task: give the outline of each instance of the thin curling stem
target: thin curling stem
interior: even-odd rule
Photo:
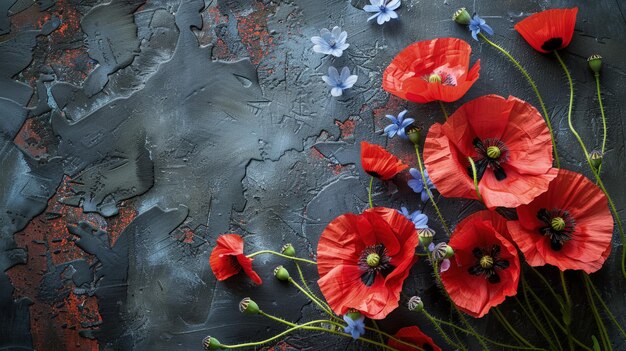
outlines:
[[[600,80],[600,76],[599,72],[594,74],[596,85],[597,95],[600,109],[603,127],[603,138],[602,142],[601,151],[602,156],[604,155],[606,147],[607,134],[607,130],[606,119],[602,100],[601,93]],[[601,174],[602,163],[599,164],[598,170],[598,174]]]
[[[586,280],[584,280],[586,293],[598,330],[600,334],[600,338],[603,346],[603,349],[607,351],[612,351],[612,348],[609,336],[605,325],[599,313],[594,299],[591,292],[588,281]]]
[[[472,157],[468,157],[468,159],[472,169],[473,181],[476,193],[478,198],[480,202],[484,203],[483,199],[480,192],[478,185],[477,172],[476,168],[475,163]]]
[[[426,317],[434,326],[437,330],[442,338],[451,346],[455,348],[460,349],[466,350],[465,346],[461,344],[458,344],[451,340],[447,334],[441,327],[440,323],[424,309],[425,310],[421,310]],[[468,332],[469,336],[473,333]]]
[[[604,193],[609,203],[611,211],[617,224],[622,244],[622,251],[621,268],[624,278],[626,278],[626,239],[620,218],[615,205],[603,183],[598,173],[595,169],[591,161],[586,147],[582,139],[574,127],[572,121],[572,113],[574,92],[572,79],[569,70],[556,50],[554,53],[565,73],[569,84],[570,95],[568,111],[568,124],[571,131],[579,143],[582,149],[588,164],[595,178],[598,185]]]
[[[602,298],[600,294],[594,285],[590,277],[585,273],[583,273],[583,277],[588,284],[590,288],[602,306],[606,315],[608,316],[611,321],[617,328],[625,339],[626,337],[626,333],[609,308]]]
[[[537,96],[540,105],[543,113],[543,115],[551,135],[554,157],[556,168],[560,168],[560,161],[557,150],[556,145],[556,141],[554,135],[553,128],[543,100],[535,83],[533,79],[523,67],[510,53],[500,46],[496,44],[490,40],[482,33],[478,33],[478,36],[491,46],[498,50],[508,58],[520,71],[524,76]]]
[[[322,305],[324,306],[323,310],[332,318],[336,318],[336,317],[332,312],[329,305],[324,301],[316,296],[312,290],[309,287],[305,279],[299,264],[296,262],[294,262],[303,285],[302,285],[306,291]]]
[[[419,151],[419,147],[417,143],[415,143],[414,146],[418,162],[419,169],[423,184],[424,188],[426,191],[432,204],[443,227],[447,235],[450,236],[451,232],[433,196],[427,184],[427,180],[424,173],[424,169]]]
[[[373,208],[372,194],[373,184],[374,177],[371,177],[370,179],[368,191],[368,199],[370,208]]]
[[[567,313],[567,318],[564,318],[565,325],[567,333],[568,343],[571,351],[575,350],[571,332],[571,323],[572,303],[569,295],[564,273],[563,271],[559,271],[564,297],[565,295],[565,308],[563,313]]]
[[[494,314],[499,321],[512,336],[516,339],[523,344],[528,347],[534,348],[534,346],[525,338],[520,334],[517,331],[508,321],[506,318],[500,311],[496,306],[494,309],[493,307]]]
[[[314,303],[319,307],[325,312],[331,316],[331,318],[335,318],[334,314],[328,309],[313,295],[308,292],[294,280],[292,279],[294,278],[289,277],[288,280],[291,283]]]
[[[439,104],[443,114],[444,114],[445,120],[447,120],[449,116],[449,115],[445,107],[444,103],[440,100],[438,100]]]
[[[251,258],[260,254],[270,254],[295,261],[305,262],[305,263],[317,265],[317,262],[301,258],[284,255],[275,251],[269,250],[262,250],[255,252],[246,256],[246,257]]]

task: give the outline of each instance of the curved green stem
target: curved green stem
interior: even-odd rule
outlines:
[[[319,301],[317,297],[312,294],[308,292],[293,279],[293,278],[289,277],[288,280],[291,283],[299,290],[304,294],[314,303],[332,318],[336,318],[332,311],[333,310],[328,309]]]
[[[579,143],[582,149],[588,164],[595,178],[598,185],[602,190],[607,198],[608,201],[619,231],[622,244],[622,251],[621,268],[624,278],[626,278],[626,239],[620,218],[615,205],[604,185],[598,173],[595,169],[591,161],[586,147],[580,136],[574,127],[572,121],[572,113],[574,92],[573,83],[569,70],[556,50],[554,53],[565,73],[569,84],[570,95],[568,111],[568,124],[571,131]]]
[[[572,306],[571,299],[569,295],[567,285],[565,279],[564,272],[559,270],[564,297],[565,295],[565,309],[562,310],[564,315],[563,317],[565,325],[567,332],[568,343],[571,351],[574,351],[574,345],[572,337],[571,328],[571,320]]]
[[[507,51],[487,38],[484,34],[480,33],[477,35],[483,40],[506,56],[520,71],[524,76],[537,96],[540,105],[547,125],[551,136],[554,156],[556,167],[560,169],[560,162],[556,146],[556,141],[554,135],[553,128],[546,109],[544,102],[534,81],[528,73],[518,61]]]
[[[597,327],[600,334],[600,338],[605,351],[612,351],[610,339],[605,325],[601,318],[596,306],[595,299],[593,298],[589,284],[587,280],[584,280],[586,290],[585,288],[586,293]]]
[[[548,289],[555,299],[561,308],[563,308],[564,307],[561,300],[559,296],[553,288],[551,284],[547,280],[537,269],[531,266],[529,266],[532,271],[536,274]]]
[[[247,256],[248,258],[252,258],[260,254],[271,254],[284,258],[296,261],[298,261],[316,265],[318,263],[317,262],[301,258],[284,255],[275,251],[269,250],[261,250],[248,255]]]
[[[309,287],[305,279],[302,271],[299,264],[296,262],[294,262],[296,267],[303,286],[309,294],[317,300],[320,304],[324,305],[324,306],[323,310],[333,318],[337,318],[336,317],[332,312],[329,305],[324,301],[316,296],[312,290]]]
[[[446,109],[444,103],[443,105],[443,101],[439,100],[438,99],[439,104],[443,114],[444,114],[445,120],[447,120],[449,116],[449,115]]]
[[[422,311],[423,313],[426,317],[432,323],[439,333],[442,338],[451,346],[458,349],[465,349],[464,345],[461,345],[456,343],[449,338],[447,334],[441,327],[440,323],[424,309]],[[470,331],[468,334],[471,335]]]
[[[529,319],[533,325],[550,345],[550,349],[552,350],[556,349],[550,336],[541,325],[541,321],[529,305],[528,308],[525,307],[517,296],[514,298],[524,313]],[[529,302],[526,300],[527,304]]]
[[[472,157],[468,157],[471,166],[473,178],[473,181],[476,193],[478,198],[481,203],[484,203],[483,199],[480,193],[480,191],[478,185],[477,172],[476,168],[475,163]]]
[[[519,300],[516,298],[518,302],[522,308],[526,313],[537,329],[544,337],[549,344],[551,350],[555,350],[554,342],[556,342],[558,346],[560,351],[563,351],[557,334],[552,325],[545,315],[545,313],[543,313],[547,323],[546,323],[554,336],[554,340],[548,333],[544,328],[542,322],[535,312],[533,307],[530,303],[530,301],[526,287],[527,287],[524,271],[522,269],[520,272],[521,276],[520,278],[522,281],[522,292],[528,309],[524,309],[524,307]],[[554,293],[556,301],[560,301],[559,300]]]
[[[602,142],[601,151],[603,157],[606,149],[607,131],[606,119],[602,100],[601,93],[600,81],[599,76],[600,78],[599,72],[594,74],[596,85],[597,95],[600,109],[603,127],[603,138]],[[599,164],[598,170],[598,174],[601,174],[602,163]]]
[[[414,147],[416,154],[420,173],[424,187],[434,208],[441,223],[447,235],[450,236],[451,232],[433,196],[431,191],[428,186],[427,180],[424,173],[424,169],[421,158],[418,144],[414,142]]]
[[[494,309],[493,307],[494,314],[496,317],[505,328],[513,337],[526,346],[531,348],[535,347],[525,338],[520,334],[517,331],[508,321],[506,318],[496,306]]]
[[[370,208],[373,208],[372,193],[373,183],[374,177],[371,177],[370,179],[368,191],[368,196],[369,204]]]
[[[616,326],[624,338],[626,338],[626,333],[609,308],[602,298],[600,294],[594,285],[590,277],[585,273],[583,273],[583,278],[587,281],[589,286],[599,302],[602,306],[606,314],[614,325]]]

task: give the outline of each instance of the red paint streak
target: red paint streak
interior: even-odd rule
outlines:
[[[267,351],[297,351],[299,350],[295,348],[289,344],[284,341],[282,341],[277,344],[269,347],[263,350]]]
[[[342,122],[338,120],[335,120],[335,123],[339,128],[341,132],[341,138],[344,139],[350,138],[354,135],[354,131],[356,126],[356,122],[353,118],[349,118]]]
[[[267,19],[272,13],[270,7],[266,7],[260,2],[255,2],[255,10],[251,13],[245,16],[237,15],[238,32],[242,42],[246,47],[249,55],[253,64],[258,65],[263,58],[269,54],[274,45],[274,38],[268,33]]]
[[[37,299],[43,275],[50,271],[52,266],[79,259],[84,259],[91,264],[95,262],[94,258],[75,245],[76,238],[68,232],[67,225],[86,220],[96,227],[109,232],[110,244],[113,245],[123,230],[137,215],[131,203],[121,203],[119,214],[107,220],[96,213],[84,213],[82,209],[65,205],[58,202],[60,198],[72,195],[70,177],[65,177],[56,194],[49,200],[47,209],[32,220],[24,230],[15,234],[16,245],[28,248],[28,264],[12,267],[7,273],[15,289],[14,294],[15,298],[28,297],[35,302],[30,307],[30,322],[34,348],[40,350],[49,349],[48,345],[54,345],[59,349],[81,351],[98,351],[98,341],[81,337],[78,331],[88,329],[97,329],[97,323],[101,320],[98,310],[96,296],[79,296],[72,293],[60,303],[49,304]],[[70,291],[75,287],[69,280],[63,288]]]
[[[325,157],[317,148],[313,147],[311,147],[310,152],[311,152],[311,156],[316,159],[325,159]]]
[[[179,240],[183,241],[182,242],[190,244],[193,243],[194,236],[195,234],[193,230],[187,227],[183,227],[182,229],[181,227],[182,236]]]
[[[28,119],[22,126],[20,130],[14,139],[15,144],[23,151],[32,157],[36,159],[40,159],[47,154],[47,148],[43,142],[42,144],[42,138],[38,131],[36,124],[37,123],[35,119]]]

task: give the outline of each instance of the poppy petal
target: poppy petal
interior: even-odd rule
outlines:
[[[574,30],[578,8],[575,7],[570,9],[553,9],[542,11],[532,15],[517,23],[514,27],[531,46],[536,50],[543,53],[549,53],[552,51],[567,47],[571,41]]]

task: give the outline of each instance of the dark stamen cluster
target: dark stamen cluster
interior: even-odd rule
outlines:
[[[540,228],[539,230],[542,235],[549,237],[552,250],[558,251],[561,250],[565,242],[569,241],[575,228],[575,221],[568,211],[557,209],[548,210],[542,207],[537,214],[537,218],[546,224],[546,225]]]
[[[558,38],[552,38],[546,41],[542,44],[541,48],[546,51],[553,51],[561,48],[562,44],[563,44],[563,40],[564,39],[556,37]]]
[[[381,273],[385,277],[395,268],[390,264],[391,258],[387,253],[386,249],[382,243],[365,248],[362,252],[358,262],[359,267],[363,272],[361,276],[361,280],[366,286],[370,286],[374,283],[377,273]],[[377,264],[373,266],[368,263],[368,258],[371,254],[375,254],[379,257]]]
[[[501,249],[499,245],[492,245],[492,248],[485,249],[476,247],[471,251],[476,259],[476,264],[470,267],[468,271],[471,275],[480,276],[484,276],[489,282],[494,284],[500,282],[500,278],[498,274],[498,271],[509,267],[509,261],[500,258]]]
[[[478,138],[474,138],[473,144],[478,156],[473,158],[476,166],[477,180],[480,181],[488,167],[492,169],[497,180],[501,181],[507,177],[505,171],[502,167],[502,163],[507,162],[509,152],[507,147],[502,141],[493,138],[489,138],[482,141]],[[473,172],[471,166],[468,166],[468,175],[473,178]]]

